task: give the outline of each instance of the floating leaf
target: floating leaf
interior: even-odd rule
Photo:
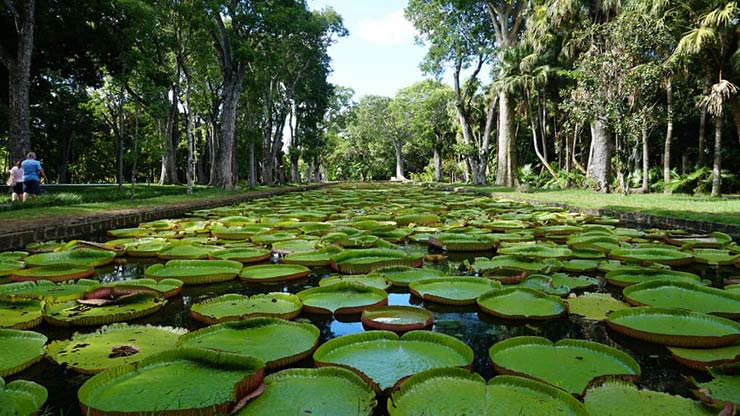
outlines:
[[[244,267],[239,274],[240,279],[248,282],[259,283],[276,282],[304,278],[310,273],[310,269],[304,266],[287,264],[269,264],[267,265],[257,265]]]
[[[275,292],[277,293],[257,294],[250,297],[236,294],[229,294],[214,298],[192,305],[191,310],[191,316],[197,320],[209,324],[246,319],[252,317],[273,317],[285,319],[292,319],[299,314],[303,306],[300,299],[295,294]]]
[[[0,301],[0,328],[23,329],[30,329],[42,323],[41,304],[38,300],[18,300],[16,301]]]
[[[385,330],[396,332],[404,332],[423,329],[431,326],[434,322],[432,313],[426,309],[409,306],[386,306],[363,310],[361,319],[363,326],[374,329]]]
[[[610,416],[649,415],[671,415],[704,416],[716,415],[715,413],[695,401],[678,396],[647,390],[638,390],[634,385],[617,380],[609,380],[599,386],[590,388],[587,392],[584,400],[587,408],[591,415]]]
[[[19,372],[29,367],[42,359],[45,353],[44,346],[47,341],[47,337],[41,334],[30,331],[10,329],[0,329],[0,348],[3,352],[0,356],[0,377],[11,375]]]
[[[161,280],[167,278],[174,278],[180,280],[186,285],[206,284],[233,280],[239,273],[242,267],[242,263],[226,260],[171,260],[164,264],[155,264],[145,269],[144,274],[147,278],[151,278],[157,280]]]
[[[366,309],[387,304],[387,293],[379,289],[349,282],[343,282],[335,284],[316,288],[306,289],[297,293],[304,306],[304,311],[311,313],[322,313],[349,314],[360,313]]]
[[[570,298],[565,301],[567,305],[569,313],[581,316],[587,319],[602,321],[613,311],[630,308],[629,304],[620,301],[614,298],[610,294],[604,293],[586,293],[575,298]]]
[[[484,312],[507,319],[550,319],[558,317],[565,314],[566,310],[565,306],[560,298],[544,294],[535,290],[526,288],[508,288],[497,291],[490,291],[480,296],[477,300],[478,305]]]
[[[719,289],[701,286],[691,283],[677,282],[654,281],[639,284],[628,287],[623,290],[624,298],[633,305],[640,306],[644,305],[667,308],[679,308],[731,318],[740,318],[740,294],[735,294]]]
[[[5,415],[33,415],[37,414],[41,407],[47,399],[48,395],[46,388],[34,382],[25,380],[16,380],[6,384],[3,378],[0,376],[0,414]]]
[[[445,304],[456,305],[474,305],[478,297],[487,292],[501,289],[501,283],[496,281],[484,278],[467,276],[446,276],[412,282],[409,285],[410,292],[414,295],[427,301],[431,301]]]

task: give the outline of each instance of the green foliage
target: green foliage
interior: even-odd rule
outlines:
[[[712,169],[707,167],[703,167],[683,175],[678,175],[675,171],[672,171],[672,180],[666,184],[662,180],[656,185],[660,188],[665,189],[672,193],[703,194],[709,194],[712,190]],[[740,181],[737,175],[727,170],[722,170],[721,174],[723,181],[722,186],[725,193],[737,192],[740,188]]]

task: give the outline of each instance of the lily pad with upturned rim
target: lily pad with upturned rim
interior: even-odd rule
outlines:
[[[700,248],[690,251],[694,255],[694,259],[696,263],[712,265],[730,266],[740,261],[740,253],[733,253],[729,250],[723,250],[707,248]]]
[[[446,415],[460,414],[482,416],[507,415],[556,415],[588,416],[583,404],[569,394],[544,383],[516,376],[497,376],[487,383],[480,375],[456,368],[445,368],[429,370],[415,375],[404,381],[399,390],[395,391],[387,403],[387,410],[391,416]]]
[[[520,336],[498,342],[489,349],[489,355],[496,370],[505,374],[519,375],[539,380],[560,388],[572,394],[583,395],[587,387],[596,379],[614,376],[635,380],[640,376],[640,366],[633,358],[624,352],[597,342],[573,339],[562,339],[556,343],[542,337]]]
[[[295,294],[276,292],[275,293],[259,294],[248,296],[237,294],[229,294],[210,299],[192,305],[190,314],[193,318],[209,325],[223,322],[240,320],[252,317],[273,317],[285,319],[292,319],[300,314],[303,306],[301,300]]]
[[[211,246],[196,243],[192,244],[181,242],[172,243],[164,247],[157,252],[157,257],[166,260],[175,260],[173,259],[187,260],[208,259],[209,255],[218,248]]]
[[[242,264],[238,262],[226,260],[171,260],[164,264],[155,264],[146,268],[144,272],[145,277],[160,280],[168,278],[174,278],[180,280],[186,285],[208,284],[233,280],[239,273],[242,268]]]
[[[551,319],[559,317],[565,314],[567,308],[559,297],[548,295],[533,289],[525,288],[506,288],[501,290],[488,292],[480,296],[477,300],[478,305],[485,312],[500,317],[508,319]]]
[[[587,319],[602,321],[613,311],[630,308],[629,304],[620,301],[614,298],[609,293],[586,293],[575,298],[569,298],[565,300],[569,313],[572,314],[582,316]]]
[[[386,305],[388,300],[388,295],[385,291],[375,288],[347,282],[343,282],[332,285],[302,290],[296,294],[303,303],[303,311],[312,313],[355,314],[369,308]]]
[[[105,306],[92,306],[80,304],[74,301],[54,303],[45,303],[43,310],[43,316],[45,321],[52,325],[59,326],[90,326],[106,324],[139,318],[156,312],[166,304],[166,300],[144,296],[139,296],[127,302]]]
[[[287,366],[308,357],[316,347],[320,333],[319,329],[312,324],[294,322],[276,318],[262,317],[218,324],[182,336],[178,341],[178,346],[183,347],[204,348],[230,352],[252,356],[265,362],[266,369],[273,369]]]
[[[440,270],[428,268],[417,268],[405,266],[394,266],[378,269],[370,273],[369,276],[381,276],[389,280],[394,286],[403,287],[407,287],[411,282],[444,276],[444,272]]]
[[[319,347],[314,353],[313,357],[317,367],[338,366],[354,370],[379,393],[392,387],[404,378],[428,369],[448,367],[469,367],[473,360],[473,352],[471,348],[452,336],[426,331],[411,331],[401,336],[389,331],[370,331],[338,337],[328,341]]]
[[[740,405],[740,374],[739,376],[740,365],[734,364],[727,365],[708,368],[713,378],[710,382],[698,383],[692,379],[698,389],[692,391],[698,398],[709,405],[720,408],[725,407],[728,403],[736,410]]]
[[[182,280],[171,278],[163,279],[158,281],[150,278],[143,278],[141,279],[137,279],[117,281],[104,284],[103,286],[110,287],[130,288],[145,287],[157,291],[161,297],[168,299],[177,295],[181,292],[183,284]]]
[[[716,348],[693,348],[667,347],[671,353],[674,360],[688,367],[702,371],[708,371],[709,367],[731,364],[740,362],[740,344],[737,344],[728,346]]]
[[[42,281],[58,282],[81,279],[89,277],[94,274],[94,270],[92,266],[82,266],[62,264],[57,264],[53,265],[34,267],[15,271],[11,273],[11,280],[18,282],[27,281]]]
[[[586,393],[584,400],[586,406],[590,414],[602,416],[662,415],[709,416],[717,414],[700,403],[686,398],[665,393],[647,390],[638,390],[634,385],[618,380],[609,380],[598,386],[590,388]]]
[[[0,376],[0,414],[5,415],[16,415],[20,416],[33,415],[37,414],[43,404],[46,402],[48,395],[46,388],[34,382],[25,380],[16,380],[6,384],[4,379]]]
[[[328,416],[370,416],[376,404],[375,393],[361,378],[351,371],[337,367],[324,367],[307,369],[299,368],[285,370],[265,377],[265,392],[249,402],[235,416],[267,416],[297,414]]]
[[[188,414],[209,415],[226,414],[241,399],[256,389],[262,382],[264,364],[256,358],[232,353],[190,348],[182,348],[168,351],[149,357],[136,365],[127,364],[107,370],[92,377],[79,388],[78,395],[83,414],[109,415],[172,414]],[[142,386],[145,386],[146,393],[142,395]]]
[[[361,320],[364,326],[368,328],[380,330],[386,330],[396,332],[404,332],[423,329],[432,326],[434,321],[432,313],[426,309],[410,306],[385,306],[371,309],[367,309],[362,312]]]
[[[327,266],[331,263],[331,257],[343,251],[342,247],[330,246],[322,249],[308,252],[298,252],[289,254],[281,259],[280,261],[285,264],[292,264],[301,265],[309,267],[314,267]]]
[[[616,331],[637,339],[671,346],[704,348],[708,348],[732,345],[740,340],[740,324],[731,320],[707,314],[674,309],[647,307],[637,307],[613,312],[606,321],[609,326]]]
[[[11,375],[19,372],[29,367],[42,359],[45,353],[44,346],[47,341],[47,337],[39,333],[31,331],[8,329],[0,329],[0,348],[3,352],[0,356],[0,377]]]
[[[5,259],[0,261],[0,277],[5,276],[11,276],[14,272],[22,270],[26,267],[26,262],[18,260]]]
[[[698,275],[691,273],[673,270],[651,269],[645,269],[637,270],[630,267],[625,268],[618,268],[612,271],[606,273],[605,278],[609,284],[619,287],[626,287],[631,285],[653,281],[684,281],[700,283],[700,279]]]
[[[99,267],[112,263],[116,256],[114,251],[85,248],[78,248],[76,249],[62,250],[54,252],[34,254],[25,259],[28,265],[33,266],[40,266],[61,265],[68,264],[78,266]]]
[[[334,256],[329,265],[336,271],[347,274],[366,274],[378,269],[386,267],[395,266],[422,267],[423,259],[423,255],[407,254],[401,251],[392,249],[354,249],[350,250],[346,250]]]
[[[377,288],[381,290],[386,290],[391,287],[392,284],[389,280],[382,276],[369,274],[370,275],[337,275],[326,278],[319,281],[319,286],[323,287],[343,282],[349,282]]]
[[[692,254],[680,251],[674,248],[642,247],[634,248],[620,248],[609,251],[609,258],[619,260],[625,262],[654,262],[675,267],[685,266],[690,264],[695,260]]]
[[[426,301],[431,301],[444,304],[457,305],[474,305],[477,298],[483,294],[492,290],[500,290],[502,287],[500,282],[480,277],[464,276],[446,276],[416,281],[409,284],[410,293]]]
[[[276,282],[304,278],[310,273],[310,268],[301,265],[279,264],[268,264],[264,265],[247,266],[242,269],[239,275],[240,280],[256,283]]]
[[[44,280],[32,281],[18,282],[0,285],[0,300],[8,300],[13,301],[25,299],[49,300],[56,301],[73,300],[82,297],[87,291],[101,285],[97,280],[80,279],[75,282],[66,282],[56,283]]]
[[[11,302],[7,301],[0,301],[0,328],[21,329],[30,329],[42,323],[41,304],[38,300],[26,299],[28,300],[20,300]]]
[[[733,319],[740,317],[740,294],[735,294],[719,289],[683,282],[672,282],[654,281],[639,284],[628,287],[623,290],[624,297],[630,304],[638,306],[649,306],[667,308],[677,308],[706,313]]]
[[[491,273],[495,274],[500,271],[507,271],[533,273],[550,273],[559,271],[562,265],[561,261],[554,259],[525,259],[511,255],[499,255],[490,259],[483,257],[476,258],[472,266],[473,270],[484,275]]]
[[[179,337],[188,331],[184,329],[168,327],[133,325],[119,323],[102,327],[93,333],[83,334],[75,333],[70,340],[52,341],[47,348],[47,358],[52,361],[69,369],[85,374],[94,374],[119,365],[135,363],[157,353],[175,348]]]

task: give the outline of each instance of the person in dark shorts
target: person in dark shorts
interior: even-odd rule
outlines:
[[[11,198],[12,202],[17,202],[15,201],[21,200],[23,192],[23,172],[21,168],[21,160],[17,160],[13,167],[10,170],[10,175],[8,179],[7,184],[11,189],[12,193]]]
[[[25,202],[30,194],[33,200],[40,194],[41,187],[40,186],[40,176],[44,178],[48,184],[48,180],[40,163],[36,159],[36,154],[33,152],[28,152],[27,159],[22,162],[21,167],[23,171],[23,179],[24,191],[22,200]]]

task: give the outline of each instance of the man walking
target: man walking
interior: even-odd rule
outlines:
[[[41,187],[40,186],[40,175],[44,178],[46,183],[48,183],[48,179],[40,163],[36,159],[36,154],[33,152],[28,152],[27,159],[22,162],[21,167],[23,174],[23,181],[25,189],[22,199],[25,202],[30,194],[33,200],[40,194]]]

